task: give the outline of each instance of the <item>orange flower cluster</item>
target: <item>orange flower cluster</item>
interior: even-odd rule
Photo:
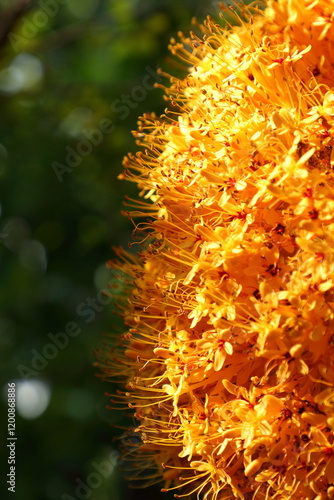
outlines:
[[[264,500],[322,500],[334,498],[334,65],[334,0],[268,0],[263,9],[244,6],[238,26],[223,28],[208,17],[201,29],[204,37],[180,35],[180,42],[172,41],[171,51],[192,66],[183,80],[170,77],[171,85],[165,92],[172,105],[164,116],[144,115],[136,135],[143,151],[126,159],[124,177],[138,184],[143,201],[132,202],[131,217],[150,217],[136,226],[144,232],[143,251],[136,256],[119,250],[120,260],[112,265],[128,283],[129,295],[124,305],[124,317],[130,331],[122,337],[124,346],[98,353],[105,378],[125,378],[126,388],[116,398],[135,410],[138,426],[133,433],[141,439],[128,438],[133,478],[148,484],[164,479],[166,490],[174,490],[177,498]]]

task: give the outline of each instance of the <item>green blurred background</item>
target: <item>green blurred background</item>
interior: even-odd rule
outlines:
[[[113,436],[120,432],[112,426],[122,424],[125,416],[120,412],[107,410],[108,398],[103,394],[112,388],[96,377],[94,350],[101,342],[103,332],[120,332],[123,326],[101,293],[113,278],[105,267],[106,261],[113,257],[111,246],[127,245],[131,238],[131,224],[120,212],[125,194],[138,196],[135,185],[117,180],[117,176],[122,170],[122,157],[129,151],[137,151],[131,131],[136,128],[137,117],[148,110],[161,113],[166,105],[162,98],[162,91],[144,89],[143,82],[153,83],[154,77],[144,78],[159,66],[171,72],[179,71],[168,60],[167,46],[170,38],[180,30],[189,31],[193,15],[201,20],[208,14],[217,15],[217,3],[207,0],[9,0],[0,2],[0,160],[1,204],[0,232],[1,286],[0,339],[2,384],[1,405],[1,489],[8,494],[6,480],[8,469],[5,441],[7,434],[7,383],[15,380],[18,399],[16,422],[16,498],[23,500],[70,500],[84,498],[95,500],[114,500],[171,497],[155,488],[144,491],[129,490],[117,466],[104,478],[92,475],[96,463],[106,462],[116,446]],[[120,110],[118,101],[123,93],[131,95],[131,104]],[[71,329],[78,335],[70,337],[60,333]],[[95,131],[102,126],[108,129],[102,135]],[[89,486],[78,491],[78,484]],[[68,169],[71,159],[76,166]],[[70,150],[72,157],[65,162]]]

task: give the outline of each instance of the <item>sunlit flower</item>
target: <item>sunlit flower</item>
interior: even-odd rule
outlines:
[[[201,28],[203,36],[180,37],[180,42],[172,40],[171,51],[189,65],[185,79],[170,77],[171,86],[165,90],[170,109],[161,118],[147,114],[141,119],[136,137],[143,151],[126,159],[123,177],[138,184],[142,200],[128,201],[130,217],[146,218],[134,228],[142,247],[137,255],[118,250],[119,261],[111,263],[126,296],[120,306],[129,329],[115,349],[108,346],[97,355],[105,377],[125,383],[112,400],[134,409],[138,427],[122,439],[130,478],[145,485],[164,480],[166,490],[172,490],[177,497],[219,500],[235,498],[245,500],[323,500],[334,497],[334,59],[334,0],[268,0],[264,7],[239,7],[240,11],[222,7],[222,18],[232,15],[239,25],[222,27],[209,18]]]

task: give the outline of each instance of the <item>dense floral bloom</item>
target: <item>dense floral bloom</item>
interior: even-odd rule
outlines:
[[[270,0],[262,7],[243,7],[238,26],[224,28],[208,18],[202,27],[203,37],[180,35],[180,42],[172,41],[171,50],[191,66],[185,79],[170,78],[171,86],[165,90],[171,106],[164,116],[144,115],[135,134],[143,151],[126,159],[124,177],[138,184],[143,199],[129,202],[133,207],[130,217],[148,215],[147,222],[138,222],[135,233],[142,234],[142,251],[136,255],[119,250],[119,261],[111,265],[128,284],[128,300],[123,302],[123,315],[129,328],[120,347],[97,353],[105,378],[123,379],[127,387],[113,398],[134,409],[138,425],[127,445],[133,457],[131,477],[149,484],[164,478],[166,490],[173,490],[177,497],[211,500],[236,499],[251,500],[323,500],[334,497],[334,69],[334,0]]]

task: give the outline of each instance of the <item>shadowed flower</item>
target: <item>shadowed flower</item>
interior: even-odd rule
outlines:
[[[240,19],[235,9],[222,7],[223,19],[227,11],[238,19],[238,26],[224,28],[208,18],[202,27],[203,37],[180,35],[180,42],[172,40],[171,51],[188,64],[188,75],[182,80],[170,76],[171,86],[165,90],[171,108],[162,117],[146,114],[139,123],[139,131],[135,133],[142,152],[127,157],[123,177],[138,184],[143,200],[127,202],[134,209],[129,216],[151,217],[136,225],[135,233],[143,232],[142,251],[135,256],[119,249],[119,261],[110,263],[126,283],[127,295],[121,305],[128,330],[114,351],[108,345],[97,354],[104,377],[120,381],[127,386],[112,398],[134,409],[138,425],[134,431],[141,439],[135,447],[132,436],[123,440],[132,479],[145,485],[164,480],[166,490],[173,490],[178,498],[265,500],[323,500],[334,497],[334,74],[334,0],[269,0],[263,7],[240,7]]]

